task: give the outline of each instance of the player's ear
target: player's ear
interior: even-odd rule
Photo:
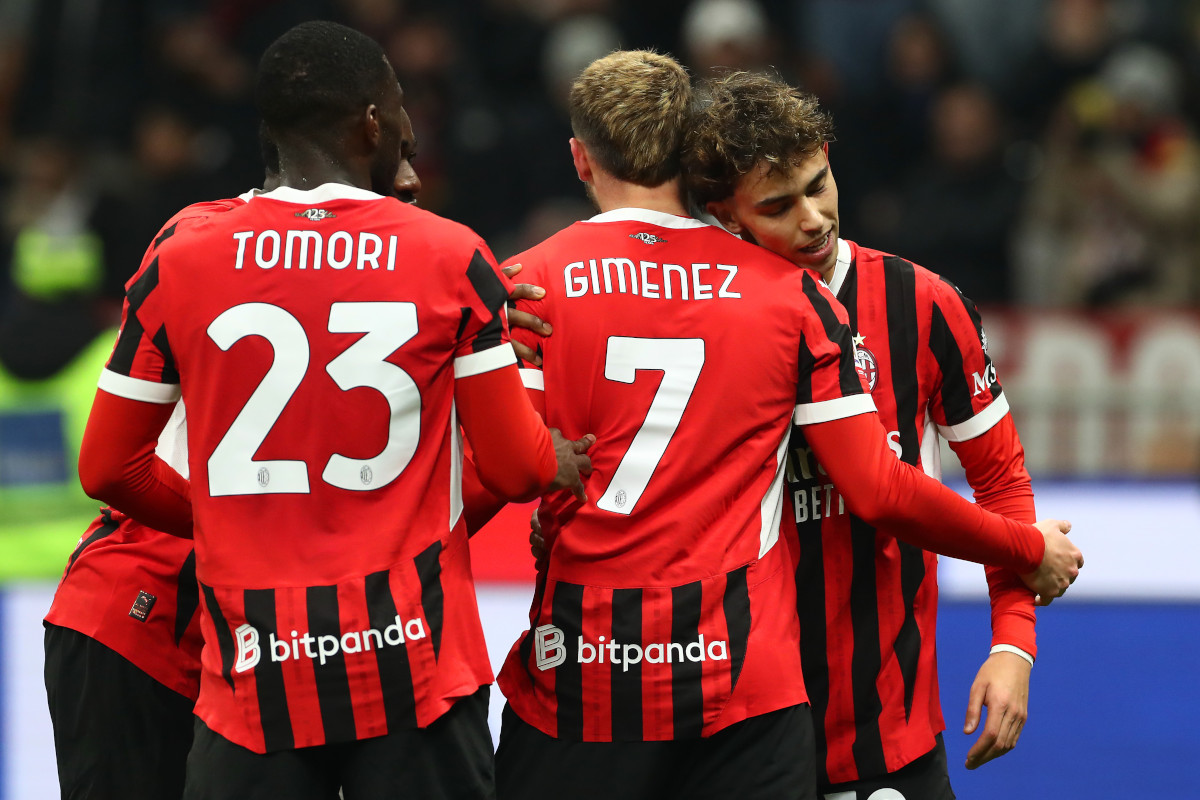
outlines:
[[[380,116],[380,110],[378,106],[374,104],[369,104],[363,111],[359,119],[360,128],[365,139],[372,148],[377,147],[381,140],[382,134]]]
[[[591,182],[592,178],[592,167],[590,163],[590,158],[585,144],[572,137],[570,140],[570,146],[573,162],[580,180],[584,182]]]
[[[730,205],[729,201],[710,201],[706,206],[706,211],[712,216],[725,228],[732,233],[740,236],[744,231],[743,227],[733,214]]]

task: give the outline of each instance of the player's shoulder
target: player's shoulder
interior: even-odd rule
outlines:
[[[376,210],[382,214],[386,214],[392,222],[401,228],[406,241],[410,244],[421,244],[436,253],[444,255],[456,262],[463,259],[470,260],[478,250],[490,252],[483,237],[469,226],[413,204],[405,202],[393,197],[387,197],[380,200]]]
[[[217,214],[223,213],[245,205],[247,195],[237,197],[198,202],[188,205],[174,214],[160,229],[155,239],[159,239],[165,234],[172,234]]]
[[[541,265],[547,261],[554,260],[556,253],[576,251],[578,246],[594,236],[583,229],[580,222],[575,222],[541,241],[520,251],[502,262],[504,266],[521,264],[527,269],[532,269]]]
[[[878,269],[884,271],[898,269],[912,272],[915,284],[924,287],[935,297],[954,297],[960,294],[956,286],[948,279],[928,268],[908,258],[885,251],[867,247],[851,241],[846,240],[851,247],[855,264],[858,270]]]

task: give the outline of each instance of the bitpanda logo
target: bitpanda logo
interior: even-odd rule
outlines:
[[[327,210],[320,208],[310,208],[294,213],[298,217],[303,217],[313,222],[318,222],[327,219],[336,218],[335,214]]]
[[[625,672],[643,661],[654,664],[729,660],[728,645],[725,640],[705,640],[704,634],[699,634],[695,640],[687,642],[656,642],[645,645],[614,640],[605,641],[606,636],[599,636],[595,642],[588,642],[583,635],[577,636],[575,661],[580,664],[594,663],[620,665]],[[564,632],[556,626],[548,624],[534,629],[534,657],[537,668],[542,671],[554,668],[564,663],[569,655]]]
[[[650,233],[644,232],[637,232],[639,233],[630,234],[630,238],[634,238],[639,240],[646,244],[650,245],[667,242],[667,240]]]
[[[426,632],[422,618],[418,617],[404,621],[397,613],[393,623],[380,630],[375,628],[346,632],[340,636],[328,635],[313,636],[307,630],[302,635],[296,630],[291,631],[291,638],[277,638],[273,632],[268,634],[267,648],[272,662],[306,659],[318,660],[323,666],[328,659],[342,653],[358,653],[386,647],[404,645],[407,640],[418,640],[426,638]],[[236,653],[233,671],[240,674],[254,668],[261,660],[263,653],[258,630],[246,622],[234,630]]]

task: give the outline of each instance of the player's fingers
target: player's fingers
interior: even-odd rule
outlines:
[[[968,769],[973,769],[995,757],[994,751],[1006,712],[1005,708],[999,706],[995,708],[989,705],[986,723],[983,732],[968,753],[966,765]]]
[[[592,434],[587,434],[579,439],[572,442],[573,449],[578,454],[586,453],[595,442],[597,438]],[[589,461],[589,469],[590,467],[590,459]]]
[[[538,300],[545,296],[545,291],[542,287],[532,284],[519,283],[514,285],[509,297],[509,302],[523,299],[530,300]]]
[[[518,358],[524,361],[535,365],[536,366],[541,366],[541,359],[535,350],[514,339],[511,342],[513,349]]]
[[[523,328],[543,336],[547,336],[552,333],[552,329],[550,325],[535,315],[515,308],[508,309],[508,319],[510,328]]]
[[[523,266],[519,263],[502,268],[502,271],[506,277],[512,278],[522,270]]]
[[[986,692],[986,686],[977,682],[972,685],[970,690],[967,707],[963,732],[968,735],[972,733],[976,730],[981,716],[983,703]]]

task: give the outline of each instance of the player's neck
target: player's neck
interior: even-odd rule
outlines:
[[[594,199],[601,213],[621,208],[639,208],[686,217],[690,215],[682,199],[680,181],[676,179],[654,187],[647,187],[615,179],[610,176],[597,176],[591,185]]]
[[[311,144],[292,144],[286,148],[281,144],[279,149],[280,161],[277,184],[300,190],[311,190],[328,183],[339,183],[370,190],[372,186],[369,165],[366,161],[339,159],[329,152]]]

